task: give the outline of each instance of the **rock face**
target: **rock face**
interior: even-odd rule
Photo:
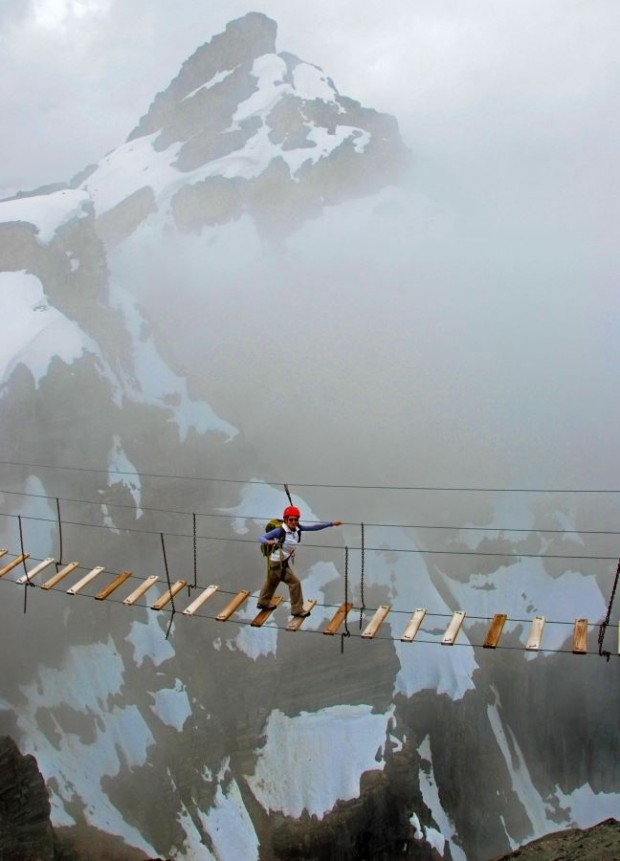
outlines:
[[[210,42],[200,47],[183,65],[178,76],[174,79],[167,90],[156,97],[150,109],[129,136],[128,140],[164,131],[167,140],[187,140],[200,131],[209,128],[205,123],[212,123],[212,135],[217,135],[229,125],[237,106],[245,94],[244,90],[237,90],[229,83],[225,88],[219,87],[213,92],[202,91],[198,100],[185,101],[188,96],[196,97],[198,89],[242,66],[246,72],[253,61],[261,56],[274,53],[277,28],[275,21],[260,13],[250,13],[242,18],[229,23],[224,33],[216,35]],[[231,98],[223,100],[222,93],[230,90]]]
[[[509,861],[514,858],[523,861],[617,861],[620,857],[620,822],[615,819],[608,819],[588,829],[571,829],[542,837],[508,854],[496,857],[491,861]]]
[[[50,820],[50,806],[47,788],[34,756],[21,754],[14,741],[9,737],[4,736],[0,738],[0,858],[10,861],[148,861],[142,852],[124,846],[119,838],[86,827],[53,829]]]
[[[419,845],[408,821],[398,822],[398,812],[406,795],[412,792],[409,804],[416,807],[413,762],[402,758],[393,760],[391,768],[397,768],[401,774],[388,793],[383,778],[370,777],[364,782],[359,800],[340,805],[319,829],[307,821],[275,823],[273,845],[276,858],[297,859],[319,858],[323,861],[335,861],[349,854],[351,847],[346,832],[355,832],[356,856],[378,861],[406,858],[428,861],[449,860],[449,853],[440,855],[428,845]],[[54,830],[50,823],[50,807],[46,785],[33,756],[21,754],[11,737],[0,737],[0,857],[15,861],[150,861],[139,851],[123,846],[119,839],[85,826]],[[491,861],[508,861],[519,858],[523,861],[612,861],[620,860],[620,821],[609,819],[589,829],[572,829],[547,835],[508,854],[494,857]]]
[[[55,861],[53,831],[50,822],[50,805],[44,779],[38,769],[36,759],[30,755],[23,756],[10,737],[2,736],[0,740],[0,858],[16,861]]]

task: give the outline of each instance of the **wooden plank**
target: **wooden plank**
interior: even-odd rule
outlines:
[[[159,579],[159,577],[155,575],[149,575],[131,594],[124,599],[123,604],[130,606],[136,603],[136,601],[152,587]]]
[[[416,636],[427,611],[425,608],[417,608],[412,614],[405,629],[401,638],[401,642],[412,642]]]
[[[80,562],[71,562],[59,571],[42,585],[41,588],[45,590],[49,590],[73,571],[80,566]]]
[[[73,586],[67,590],[67,594],[72,595],[76,594],[101,573],[105,570],[103,566],[98,566],[94,568]]]
[[[187,585],[187,581],[183,579],[179,579],[152,605],[151,609],[157,610],[161,610],[165,605],[171,601],[173,597]]]
[[[373,617],[363,632],[361,636],[368,639],[374,638],[379,629],[390,611],[391,607],[388,605],[380,605],[377,609]]]
[[[217,620],[222,621],[227,621],[237,609],[246,601],[250,594],[249,590],[241,590],[216,617]]]
[[[219,587],[216,585],[210,585],[183,611],[183,614],[190,616],[194,615],[197,610],[217,592]]]
[[[26,574],[23,575],[15,581],[19,584],[23,584],[32,580],[35,576],[46,568],[55,561],[53,557],[48,557],[33,568]]]
[[[483,646],[485,648],[496,648],[502,633],[504,625],[507,619],[507,614],[497,613],[494,616],[491,622],[484,641]]]
[[[307,617],[292,617],[286,626],[285,630],[290,631],[297,631],[306,620]],[[304,601],[303,608],[304,612],[310,613],[317,603],[317,599],[309,599]]]
[[[573,644],[572,650],[574,654],[587,654],[588,618],[579,618],[574,621]]]
[[[132,576],[132,571],[123,571],[118,574],[110,584],[95,595],[95,600],[104,600],[120,587],[124,582]]]
[[[281,603],[282,597],[280,596],[275,596],[271,599],[271,603],[275,605],[274,610],[268,610],[264,609],[259,612],[251,622],[251,627],[260,627],[264,624],[274,611],[276,607]]]
[[[340,606],[330,621],[327,627],[323,632],[324,634],[331,635],[335,635],[349,612],[353,607],[353,603],[348,602],[340,605]]]
[[[2,577],[23,562],[30,557],[30,553],[24,553],[26,554],[21,554],[13,559],[12,561],[0,569],[0,577]]]
[[[546,620],[544,616],[535,616],[531,623],[530,630],[526,644],[526,650],[536,651],[540,649],[545,622]]]
[[[455,611],[452,616],[442,640],[442,645],[453,645],[457,637],[465,617],[465,611]]]

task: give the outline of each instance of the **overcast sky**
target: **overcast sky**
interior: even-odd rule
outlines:
[[[614,0],[316,0],[312,3],[289,0],[0,0],[0,95],[3,133],[0,139],[0,193],[65,179],[123,142],[156,93],[166,87],[189,55],[233,19],[251,10],[263,11],[278,22],[278,46],[324,68],[342,93],[397,117],[406,140],[418,157],[432,159],[466,183],[469,175],[477,182],[481,166],[498,195],[504,183],[536,187],[542,174],[588,207],[596,230],[604,229],[615,209],[599,220],[596,213],[617,198],[620,71],[620,2]]]

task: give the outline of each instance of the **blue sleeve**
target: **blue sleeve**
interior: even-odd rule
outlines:
[[[263,544],[266,544],[268,540],[274,539],[279,540],[282,536],[282,527],[276,527],[275,529],[271,530],[260,536],[258,540]]]
[[[300,531],[317,531],[325,529],[333,526],[333,522],[323,522],[309,525],[299,524]]]

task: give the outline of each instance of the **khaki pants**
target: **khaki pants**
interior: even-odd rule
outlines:
[[[258,604],[266,605],[270,604],[274,594],[279,585],[282,581],[288,585],[289,589],[291,605],[291,612],[294,614],[302,612],[303,608],[303,598],[301,582],[295,573],[288,560],[282,562],[269,560],[268,568],[266,578],[258,599]]]

